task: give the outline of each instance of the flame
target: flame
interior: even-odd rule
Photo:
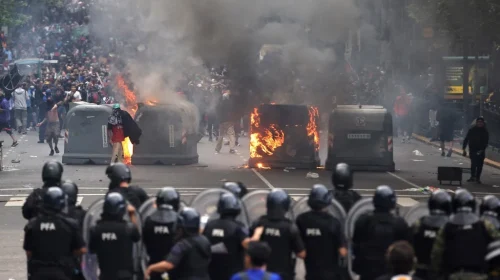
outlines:
[[[315,150],[319,152],[319,136],[318,127],[317,123],[319,118],[319,113],[318,108],[312,106],[310,107],[309,108],[309,121],[307,127],[307,129],[308,137],[312,138],[314,142]]]
[[[260,169],[272,169],[270,167],[266,166],[265,165],[261,163],[257,163],[257,168]]]
[[[265,128],[260,126],[260,117],[259,113],[258,108],[254,108],[254,109],[251,115],[251,124],[250,147],[250,158],[261,158],[264,154],[269,156],[272,155],[277,148],[283,145],[284,141],[284,134],[283,130],[279,129],[276,124],[272,124]]]
[[[126,106],[125,110],[133,117],[134,117],[138,107],[136,96],[134,92],[129,88],[125,82],[124,78],[120,74],[116,78],[117,87],[121,89],[125,98]],[[133,149],[133,145],[127,136],[122,143],[124,158],[124,163],[130,165],[132,162]]]

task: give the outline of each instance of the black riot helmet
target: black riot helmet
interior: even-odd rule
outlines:
[[[75,206],[77,201],[78,189],[77,185],[73,182],[69,180],[65,180],[61,185],[61,189],[63,190],[67,197],[69,207],[70,206]]]
[[[248,191],[245,185],[241,182],[232,182],[228,181],[223,183],[222,188],[227,190],[231,192],[237,197],[241,199],[242,197],[248,193]]]
[[[130,183],[132,178],[130,169],[126,164],[122,163],[115,163],[109,166],[108,166],[106,170],[106,174],[111,181],[111,185],[113,185],[113,187],[117,187],[120,183],[125,182]]]
[[[42,179],[45,185],[59,185],[62,177],[63,171],[63,166],[60,162],[56,161],[49,161],[44,164],[44,165],[42,169]]]
[[[432,215],[441,215],[443,214],[450,215],[452,211],[452,199],[448,192],[447,192],[443,190],[439,190],[431,194],[428,201],[428,207],[431,214]]]
[[[282,189],[274,189],[268,194],[266,202],[267,212],[268,215],[275,215],[280,216],[285,215],[285,214],[289,209],[291,204],[291,200],[288,194]]]
[[[464,189],[460,189],[455,192],[452,203],[452,209],[454,213],[461,212],[466,212],[471,213],[475,212],[476,206],[476,202],[474,196],[468,191]]]
[[[241,212],[241,203],[239,199],[232,193],[222,193],[219,199],[217,209],[218,213],[222,216],[236,216],[240,214]]]
[[[315,184],[312,188],[309,195],[308,202],[309,207],[314,210],[320,210],[332,204],[333,195],[332,192],[327,189],[327,187],[321,184]]]
[[[481,200],[480,209],[480,214],[483,215],[483,214],[500,217],[500,201],[496,196],[492,195],[487,195]]]
[[[43,196],[43,208],[45,209],[52,210],[58,212],[60,212],[65,206],[65,195],[63,191],[60,187],[54,186],[48,188],[45,192]]]
[[[332,177],[332,182],[333,186],[337,189],[349,189],[352,187],[353,183],[353,174],[351,169],[349,165],[345,163],[341,163],[337,164],[333,172]]]
[[[195,234],[198,233],[200,225],[200,215],[194,208],[186,207],[181,210],[179,214],[180,222],[180,227],[187,233]]]
[[[377,187],[373,198],[373,203],[375,210],[383,212],[388,212],[392,210],[396,207],[396,195],[394,191],[391,187],[384,185]]]
[[[115,219],[121,219],[125,215],[127,208],[127,203],[124,197],[120,193],[116,192],[109,192],[105,197],[103,208],[103,213],[101,214],[105,217]]]
[[[172,187],[165,187],[158,191],[158,192],[156,196],[156,203],[157,207],[161,209],[164,208],[172,208],[176,211],[180,210],[179,209],[180,203],[180,195],[176,189]]]

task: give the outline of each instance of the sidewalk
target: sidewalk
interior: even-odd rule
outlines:
[[[440,142],[431,142],[429,138],[413,133],[413,138],[419,141],[435,147],[440,147]],[[500,169],[500,162],[492,160],[493,159],[486,158],[484,163],[492,167]],[[461,141],[460,144],[460,148],[453,148],[453,152],[456,154],[462,155],[463,150],[461,148]],[[488,155],[488,153],[485,154]]]

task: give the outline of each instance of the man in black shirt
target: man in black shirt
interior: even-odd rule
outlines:
[[[485,155],[485,151],[488,146],[489,139],[489,135],[488,131],[485,126],[484,118],[480,117],[476,118],[476,123],[474,127],[470,128],[464,140],[463,145],[463,156],[467,156],[466,150],[465,150],[468,144],[469,148],[469,154],[471,162],[471,177],[467,182],[476,182],[481,184],[480,178],[482,171],[484,163]]]

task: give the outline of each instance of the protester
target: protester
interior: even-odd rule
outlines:
[[[54,150],[58,155],[59,151],[58,146],[59,126],[59,119],[57,111],[57,107],[54,107],[54,102],[50,97],[47,101],[47,111],[44,119],[39,123],[37,124],[38,128],[46,123],[45,132],[45,138],[50,148],[50,156],[54,156]]]
[[[9,102],[6,98],[4,92],[0,90],[0,132],[5,131],[12,139],[12,147],[14,147],[18,145],[18,143],[13,134],[10,125],[10,108]]]
[[[267,243],[263,242],[251,242],[248,244],[248,248],[245,255],[245,265],[247,269],[246,271],[236,274],[230,280],[261,280],[265,279],[272,280],[282,280],[278,274],[266,272],[266,267],[271,255],[271,249]]]
[[[474,126],[468,130],[468,132],[463,142],[463,156],[467,155],[466,151],[466,147],[469,146],[469,153],[471,164],[471,177],[467,182],[476,182],[482,184],[480,179],[484,163],[485,157],[485,153],[488,146],[489,140],[489,135],[488,131],[485,126],[485,122],[483,117],[478,117]]]

